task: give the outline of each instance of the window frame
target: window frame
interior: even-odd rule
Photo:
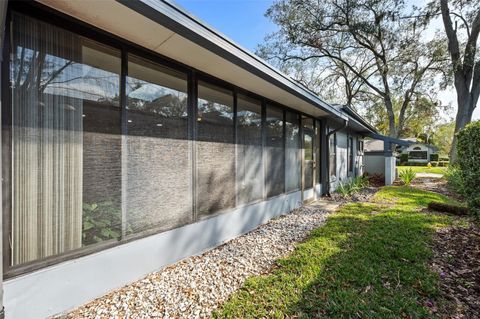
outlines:
[[[297,114],[301,117],[310,115],[241,88],[182,63],[136,44],[37,2],[11,1],[7,9],[5,37],[2,54],[4,58],[1,71],[2,83],[2,132],[2,158],[8,157],[11,153],[11,142],[8,131],[11,126],[11,103],[10,80],[10,29],[12,18],[12,11],[47,23],[52,26],[58,27],[99,43],[104,44],[120,51],[121,61],[119,103],[121,110],[121,129],[122,135],[127,132],[126,95],[126,83],[128,64],[128,54],[134,55],[156,64],[187,74],[188,114],[188,137],[191,142],[192,170],[192,180],[191,195],[194,199],[197,193],[196,186],[196,156],[195,152],[197,136],[196,124],[197,112],[197,88],[199,79],[227,89],[231,89],[234,93],[234,142],[236,142],[236,115],[237,93],[261,101],[262,107],[262,157],[265,183],[266,171],[265,158],[266,134],[265,121],[267,104],[271,105],[283,110],[283,165],[285,169],[285,114],[287,110]],[[153,228],[123,237],[119,240],[104,242],[69,251],[56,255],[14,266],[10,266],[10,260],[11,252],[8,244],[11,230],[11,208],[4,204],[10,200],[11,188],[11,180],[4,179],[2,192],[8,196],[4,197],[3,218],[3,251],[4,279],[12,278],[63,262],[88,255],[136,240],[184,226],[180,224],[170,228]],[[193,216],[191,224],[199,222],[195,200],[191,200]],[[235,205],[234,207],[211,215],[203,219],[212,218],[220,214],[237,209],[245,205]],[[8,163],[2,165],[2,176],[9,171]],[[286,194],[286,182],[284,173],[283,192],[277,196]],[[264,194],[259,202],[267,199],[264,184]]]
[[[330,182],[334,182],[338,179],[337,174],[338,173],[337,168],[337,133],[335,132],[329,136],[329,141],[328,145],[329,149],[329,173],[328,171],[329,176],[329,180]],[[330,160],[333,156],[334,160],[333,159],[334,168],[331,167],[331,163]],[[332,152],[330,139],[333,139],[333,152]],[[335,174],[331,174],[332,170],[332,168]]]
[[[348,159],[347,166],[347,171],[349,176],[353,175],[354,171],[355,162],[354,157],[354,139],[352,135],[348,135],[347,146]]]

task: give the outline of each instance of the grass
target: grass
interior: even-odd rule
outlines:
[[[403,171],[407,170],[410,168],[412,169],[414,173],[429,173],[440,174],[444,175],[447,170],[447,167],[433,167],[429,168],[426,166],[397,166],[399,173]]]
[[[432,253],[429,247],[435,229],[453,223],[449,216],[429,214],[420,211],[431,201],[450,202],[445,196],[404,186],[400,187],[384,187],[374,197],[374,203],[351,203],[344,206],[335,214],[330,216],[324,226],[313,231],[309,238],[298,246],[291,256],[278,261],[278,267],[269,274],[249,278],[241,289],[234,294],[213,316],[217,318],[292,318],[428,318],[432,316],[425,306],[426,300],[434,300],[437,296],[437,275],[429,270],[428,263]]]

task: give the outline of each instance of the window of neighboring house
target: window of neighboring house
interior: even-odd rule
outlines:
[[[348,140],[349,162],[348,160],[348,172],[353,173],[354,161],[354,156],[353,137],[349,137]]]
[[[335,180],[336,176],[337,166],[336,141],[336,133],[335,133],[329,136],[329,175],[331,180]]]
[[[427,158],[427,152],[425,151],[410,151],[409,154],[409,159],[417,159],[426,160]]]

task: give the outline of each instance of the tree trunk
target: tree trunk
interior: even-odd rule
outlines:
[[[397,128],[395,122],[395,116],[391,99],[388,95],[384,97],[384,101],[388,116],[389,124],[389,136],[397,138],[398,137],[398,133]]]
[[[456,117],[454,135],[450,152],[450,158],[451,164],[455,163],[457,159],[457,133],[464,128],[467,124],[471,122],[472,117],[474,108],[472,97],[468,89],[469,88],[463,88],[457,87],[457,102],[458,108]]]

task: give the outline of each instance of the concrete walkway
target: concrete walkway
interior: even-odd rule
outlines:
[[[443,176],[443,174],[429,173],[416,173],[416,177],[427,178],[442,178]]]

